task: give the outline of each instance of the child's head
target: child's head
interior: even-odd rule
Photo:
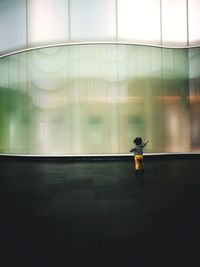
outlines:
[[[133,142],[137,145],[141,145],[142,143],[142,138],[140,137],[136,137]]]

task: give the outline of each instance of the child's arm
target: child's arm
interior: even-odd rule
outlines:
[[[142,146],[145,147],[147,145],[148,141],[147,139],[143,144]]]

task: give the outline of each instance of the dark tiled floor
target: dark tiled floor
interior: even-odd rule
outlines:
[[[76,161],[58,160],[23,160],[0,158],[0,168],[1,172],[0,185],[1,225],[2,262],[1,266],[65,266],[150,266],[199,266],[200,236],[200,193],[199,156],[192,157],[185,158],[145,158],[145,166],[146,170],[144,180],[134,178],[131,159],[121,160]]]

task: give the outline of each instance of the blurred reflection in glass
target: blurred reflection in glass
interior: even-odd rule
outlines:
[[[188,59],[188,49],[168,49],[153,47],[130,45],[102,44],[79,45],[45,48],[17,54],[0,59],[0,153],[58,154],[127,153],[132,145],[133,138],[137,136],[150,140],[146,152],[177,152],[190,151],[199,147],[199,68],[199,49],[190,50]],[[189,74],[188,64],[191,70]]]
[[[200,97],[200,48],[193,48],[189,50],[189,71],[190,69],[189,76],[190,99],[190,104],[191,134],[192,150],[199,151],[200,149]]]

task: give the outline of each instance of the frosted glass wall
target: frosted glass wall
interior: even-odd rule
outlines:
[[[0,1],[0,54],[3,54],[21,49],[65,43],[82,42],[118,42],[148,44],[175,47],[185,47],[189,45],[200,45],[200,21],[199,23],[200,4],[200,0],[83,0],[8,0]]]
[[[1,152],[7,153],[11,152],[16,153],[27,153],[28,137],[27,133],[29,124],[28,120],[28,116],[27,109],[29,99],[27,93],[27,55],[26,53],[20,54],[10,57],[5,58],[0,60],[0,148]]]
[[[164,113],[164,119],[165,151],[184,151],[188,148],[190,148],[190,121],[189,114],[190,116],[189,100],[188,67],[188,55],[187,50],[180,50],[162,49],[163,55],[162,59],[163,63],[163,91]]]
[[[139,136],[151,139],[146,152],[162,152],[189,151],[195,147],[191,145],[190,116],[188,74],[188,49],[169,49],[130,45],[98,44],[100,45],[80,45],[40,49],[5,57],[0,60],[0,153],[56,154],[128,153],[134,137]]]

